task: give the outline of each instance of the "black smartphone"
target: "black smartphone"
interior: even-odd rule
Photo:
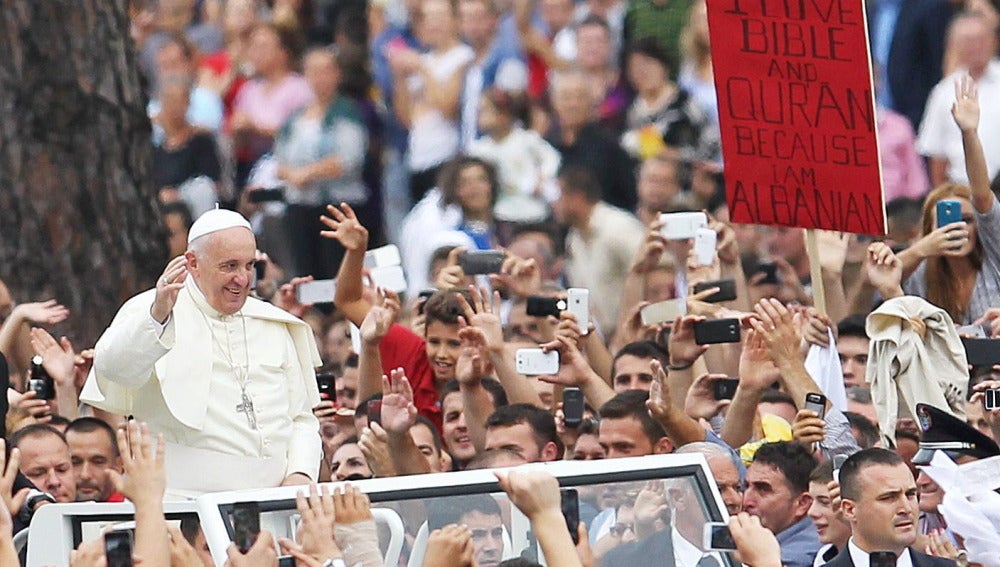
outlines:
[[[697,323],[693,326],[695,339],[696,344],[702,345],[739,342],[741,335],[741,325],[739,319],[733,318],[728,319],[710,320]]]
[[[327,401],[336,401],[335,378],[332,373],[318,373],[316,376],[318,389],[321,400]]]
[[[985,410],[992,411],[1000,410],[1000,389],[988,389],[983,391],[984,395],[983,400]]]
[[[30,390],[36,392],[36,399],[51,400],[55,398],[54,381],[45,369],[43,365],[43,358],[39,355],[34,355],[31,360],[29,374],[29,381],[28,385]]]
[[[705,302],[714,303],[735,300],[737,296],[735,280],[731,278],[718,280],[699,283],[694,286],[694,293],[696,294],[702,291],[712,288],[720,288],[716,293],[704,299]]]
[[[254,262],[255,276],[257,281],[263,280],[265,276],[265,273],[267,265],[267,260],[258,260]]]
[[[577,428],[581,424],[583,417],[585,401],[582,391],[578,388],[564,388],[562,396],[564,420],[566,427],[571,428]]]
[[[504,259],[504,252],[493,250],[481,250],[479,251],[469,251],[462,254],[459,258],[459,263],[466,275],[472,275],[495,274],[500,272]]]
[[[295,557],[289,555],[287,556],[282,556],[278,558],[278,567],[296,567]]]
[[[769,284],[774,285],[780,285],[780,280],[778,276],[777,264],[773,262],[762,262],[758,264],[755,274],[763,272],[764,276],[759,283],[761,285]]]
[[[536,317],[543,317],[552,316],[559,317],[562,311],[566,309],[567,305],[566,300],[554,297],[538,296],[528,296],[526,300],[526,315]]]
[[[382,400],[371,400],[367,402],[366,411],[367,418],[369,423],[378,423],[381,427],[381,422]]]
[[[565,519],[567,528],[575,545],[579,543],[579,521],[580,523],[578,493],[576,489],[561,489],[561,505],[562,513]]]
[[[717,400],[732,400],[739,384],[739,378],[726,378],[724,379],[716,380],[713,384],[713,397]]]
[[[805,399],[804,409],[812,411],[816,413],[821,420],[825,416],[827,397],[820,393],[807,393]]]
[[[248,201],[251,203],[279,202],[284,201],[284,190],[280,188],[272,188],[268,189],[262,189],[250,191],[248,195]]]
[[[870,567],[896,567],[897,557],[895,553],[891,551],[874,551],[869,554]]]
[[[233,504],[233,508],[231,516],[233,524],[234,542],[241,553],[246,554],[255,543],[260,531],[260,512],[257,502],[238,502]]]
[[[107,567],[133,567],[133,534],[131,530],[117,530],[108,532],[104,534],[104,542],[106,561]]]
[[[968,338],[962,337],[961,340],[966,352],[968,364],[975,366],[989,366],[1000,364],[1000,339],[980,338]]]

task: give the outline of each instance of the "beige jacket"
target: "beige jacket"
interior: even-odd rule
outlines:
[[[944,310],[919,297],[905,296],[888,300],[867,317],[866,331],[871,340],[866,378],[870,385],[883,439],[895,446],[895,424],[901,416],[915,418],[916,403],[927,403],[964,419],[964,403],[967,392],[969,377],[965,351],[952,320]]]

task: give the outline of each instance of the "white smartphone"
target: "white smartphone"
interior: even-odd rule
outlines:
[[[378,268],[401,265],[401,258],[399,250],[396,245],[390,244],[385,246],[367,251],[364,258],[364,267],[371,269]]]
[[[350,337],[351,339],[352,349],[356,354],[360,354],[362,349],[362,341],[359,327],[352,323],[349,323]]]
[[[642,324],[646,326],[656,325],[662,323],[672,323],[678,316],[682,317],[687,314],[687,303],[685,299],[672,299],[651,304],[646,306],[641,309],[640,313]]]
[[[723,522],[708,522],[704,525],[703,538],[703,549],[707,551],[711,550],[718,551],[736,551],[736,546],[731,535],[728,524]]]
[[[373,268],[370,271],[371,280],[376,286],[391,290],[397,293],[404,292],[407,288],[407,284],[402,267],[398,265]]]
[[[571,288],[567,290],[567,310],[575,316],[582,335],[587,335],[589,332],[590,315],[589,310],[589,290],[584,288]]]
[[[667,240],[681,240],[692,239],[696,236],[698,229],[707,228],[708,224],[707,217],[704,212],[685,212],[681,213],[662,213],[659,218],[663,222],[662,233]]]
[[[558,373],[559,367],[559,353],[555,351],[546,352],[539,348],[525,348],[516,350],[516,371],[520,374],[528,376],[539,375],[554,375]]]
[[[701,228],[696,231],[693,249],[695,254],[696,260],[699,266],[711,266],[714,262],[716,252],[717,238],[717,234],[714,230],[707,228]]]
[[[989,338],[987,335],[983,325],[974,325],[965,325],[956,327],[956,330],[959,335],[964,335],[976,338]]]
[[[324,304],[333,303],[336,286],[336,281],[332,279],[326,280],[316,280],[300,284],[296,289],[296,295],[299,302],[303,304]]]

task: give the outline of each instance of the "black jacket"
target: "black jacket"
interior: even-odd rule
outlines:
[[[919,552],[912,548],[909,549],[912,561],[914,567],[956,567],[956,562],[952,560],[932,556]],[[855,566],[847,545],[832,561],[825,564],[823,567],[870,567],[868,566]]]

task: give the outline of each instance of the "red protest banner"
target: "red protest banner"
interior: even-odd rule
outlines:
[[[877,140],[864,0],[719,0],[707,2],[730,218],[736,222],[816,228],[875,235],[885,234],[885,215]]]

